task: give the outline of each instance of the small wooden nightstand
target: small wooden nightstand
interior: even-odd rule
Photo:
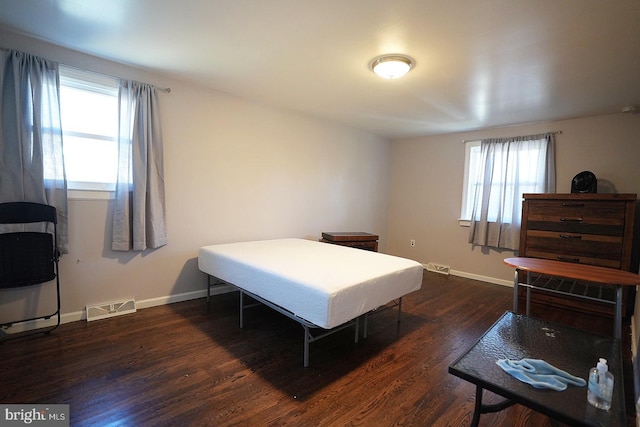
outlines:
[[[378,242],[379,236],[373,234],[362,232],[322,232],[322,237],[321,242],[368,250],[377,252],[378,248]]]

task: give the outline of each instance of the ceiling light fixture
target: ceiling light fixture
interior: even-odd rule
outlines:
[[[402,77],[410,71],[415,65],[415,61],[408,56],[399,54],[388,54],[386,55],[378,56],[371,61],[369,65],[370,69],[379,76],[386,79],[394,79]]]

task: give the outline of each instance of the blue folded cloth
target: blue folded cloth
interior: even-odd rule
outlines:
[[[540,359],[525,359],[517,360],[501,359],[496,362],[503,370],[521,381],[529,384],[536,388],[546,388],[559,391],[565,390],[568,384],[579,386],[586,386],[586,380],[574,376]]]

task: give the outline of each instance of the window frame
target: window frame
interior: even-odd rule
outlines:
[[[469,202],[472,192],[470,191],[471,169],[471,163],[475,150],[480,151],[481,143],[481,139],[464,141],[465,147],[465,155],[464,172],[462,193],[461,206],[459,220],[459,225],[469,227],[471,220],[471,213],[472,207]]]
[[[59,68],[60,78],[60,87],[64,86],[76,89],[115,97],[117,101],[119,86],[119,78],[84,70],[60,64]],[[115,182],[67,180],[67,186],[68,194],[70,199],[112,199],[115,194]],[[62,126],[63,142],[65,137],[78,137],[92,139],[99,141],[112,141],[117,148],[117,136],[110,136],[98,133],[95,134],[65,129],[65,125],[63,120]],[[115,117],[117,124],[117,108],[116,106]],[[63,92],[61,89],[61,99]],[[117,163],[113,168],[117,168]]]
[[[471,182],[476,174],[477,168],[483,168],[482,161],[481,148],[482,140],[477,140],[467,140],[463,141],[465,145],[465,159],[463,185],[461,207],[459,221],[459,225],[467,227],[471,226],[471,219],[473,199],[475,192],[474,186],[480,184]],[[536,180],[527,183],[533,186],[537,186]],[[472,165],[473,159],[479,164]],[[533,189],[528,192],[535,192]],[[489,222],[496,222],[490,219]],[[505,185],[510,185],[507,182]]]

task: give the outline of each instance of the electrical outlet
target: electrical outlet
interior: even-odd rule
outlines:
[[[410,241],[410,245],[411,247],[415,247],[416,243],[415,240],[411,239]]]

